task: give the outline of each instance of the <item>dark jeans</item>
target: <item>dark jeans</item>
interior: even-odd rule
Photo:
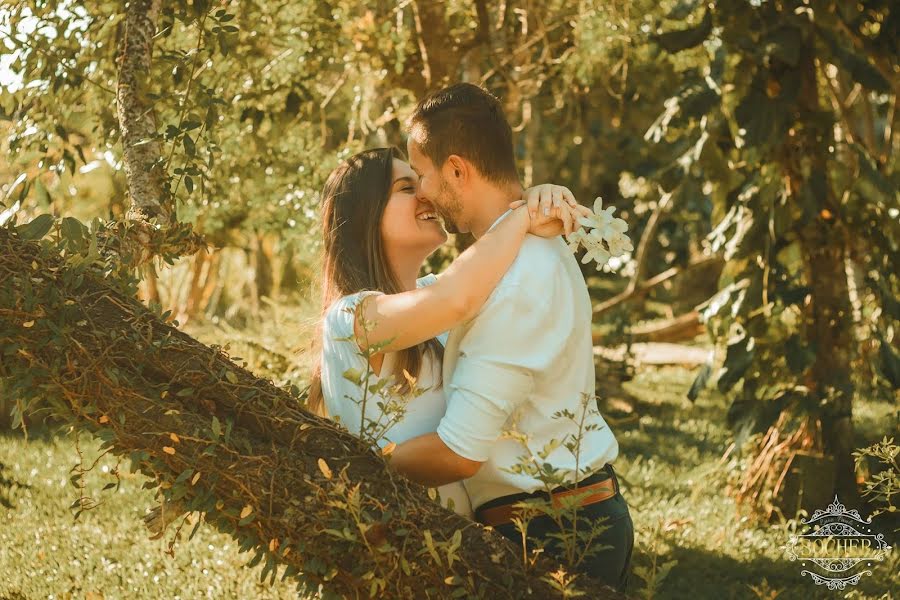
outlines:
[[[612,476],[617,491],[616,495],[603,501],[579,508],[577,512],[579,528],[588,520],[609,527],[592,541],[592,547],[611,546],[586,556],[574,571],[593,577],[619,591],[624,591],[627,584],[634,541],[633,522],[626,502],[619,489],[618,480],[611,464],[607,464],[601,472],[583,481],[581,485],[601,481]],[[564,558],[555,538],[548,535],[560,531],[556,523],[550,516],[540,515],[529,521],[527,533],[530,548],[534,539],[545,542],[545,553],[559,560]],[[521,547],[521,534],[512,523],[494,527],[497,531]],[[546,497],[546,494],[520,494],[486,503],[483,507],[507,503],[503,500],[518,501],[525,498]],[[566,531],[571,531],[571,522],[565,521]],[[578,556],[584,552],[584,547],[578,547]]]

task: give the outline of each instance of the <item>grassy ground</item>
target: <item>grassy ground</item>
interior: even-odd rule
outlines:
[[[897,551],[892,565],[882,564],[850,592],[831,592],[818,588],[781,554],[788,539],[789,523],[771,525],[754,523],[723,493],[730,466],[719,461],[730,440],[724,424],[725,401],[709,389],[693,405],[683,397],[694,376],[687,369],[673,368],[644,368],[625,388],[639,399],[633,419],[611,423],[622,447],[616,465],[638,531],[634,566],[658,573],[654,598],[891,598],[899,594]],[[74,521],[68,507],[78,495],[68,480],[77,455],[72,437],[32,433],[28,443],[18,434],[0,434],[0,596],[0,600],[29,598],[294,598],[293,586],[286,582],[270,587],[258,583],[259,568],[243,569],[250,556],[237,554],[233,540],[202,525],[193,540],[176,543],[174,556],[166,555],[167,542],[149,540],[140,518],[153,499],[139,476],[126,476],[119,491],[99,491],[111,478],[114,461],[103,459],[88,477],[88,491],[105,502]],[[252,336],[207,325],[191,332],[207,342],[232,341],[232,355],[242,356],[256,373],[278,380],[287,372],[302,374],[309,367],[295,346],[277,347],[279,326]],[[896,408],[889,403],[863,402],[855,410],[860,446],[896,429]],[[633,576],[631,592],[640,597],[651,597],[649,587]],[[96,455],[94,443],[82,439],[81,447],[87,460]]]
[[[241,568],[250,556],[238,554],[234,540],[203,525],[192,540],[176,544],[174,557],[167,556],[165,540],[150,540],[140,517],[153,500],[151,492],[141,489],[144,477],[124,476],[120,490],[101,492],[103,485],[114,480],[109,471],[116,463],[104,458],[87,478],[90,494],[105,501],[98,508],[84,512],[75,522],[68,507],[78,496],[78,490],[69,484],[70,470],[78,459],[73,441],[70,437],[42,436],[25,441],[20,435],[0,435],[0,461],[4,465],[0,476],[7,480],[0,487],[0,599],[93,599],[296,598],[288,581],[271,587],[258,583],[259,569]],[[81,446],[87,459],[96,455],[96,445],[84,440]],[[185,540],[192,527],[185,527]]]
[[[636,565],[647,568],[677,560],[659,587],[656,598],[777,598],[781,600],[821,598],[894,598],[900,591],[898,572],[898,552],[893,552],[893,564],[883,563],[851,591],[839,592],[817,587],[805,576],[801,576],[799,566],[784,557],[782,547],[788,542],[790,523],[758,524],[724,494],[729,469],[740,469],[740,462],[723,465],[720,460],[731,439],[725,425],[726,403],[717,392],[706,390],[693,405],[684,397],[694,375],[683,368],[666,367],[643,370],[624,387],[638,398],[638,420],[612,425],[620,444],[620,456],[615,465],[622,474],[623,492],[630,504],[637,531]],[[857,432],[860,446],[875,441],[896,428],[896,408],[890,403],[863,402],[855,408]],[[648,590],[639,586],[631,591],[645,598]]]

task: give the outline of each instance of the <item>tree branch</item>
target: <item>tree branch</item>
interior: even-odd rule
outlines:
[[[593,315],[596,317],[605,313],[628,300],[635,299],[643,296],[656,287],[680,274],[714,263],[725,264],[721,256],[715,255],[707,256],[691,261],[686,267],[672,267],[636,285],[629,290],[627,289],[612,298],[597,305],[594,309]]]
[[[624,291],[612,298],[598,305],[594,310],[594,316],[598,316],[624,300],[633,296],[639,284],[643,279],[647,266],[648,246],[656,234],[661,213],[671,204],[672,193],[670,192],[662,195],[643,232],[636,251],[636,268]]]

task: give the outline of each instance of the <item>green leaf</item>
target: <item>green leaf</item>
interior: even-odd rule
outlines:
[[[35,183],[36,203],[39,208],[44,209],[48,209],[51,201],[49,193],[45,185],[39,179],[35,179]]]
[[[883,93],[890,93],[891,86],[878,69],[870,63],[864,54],[858,54],[842,45],[839,41],[828,32],[822,29],[817,29],[818,33],[828,46],[837,65],[849,72],[850,76],[864,87],[871,90]]]
[[[753,338],[744,337],[728,346],[724,363],[717,382],[717,386],[720,392],[724,393],[731,389],[744,374],[747,370],[752,362],[754,355],[754,349]]]
[[[259,564],[265,554],[264,550],[260,549],[249,563],[248,562],[245,566],[249,568],[252,568]]]
[[[351,368],[342,373],[344,378],[352,382],[358,386],[361,386],[362,384],[363,373],[357,369]]]
[[[188,538],[189,542],[195,535],[203,521],[202,519],[198,519],[197,523],[195,525],[191,531]]]
[[[432,557],[434,559],[438,566],[443,566],[439,555],[436,549],[434,541],[430,530],[425,530],[423,534],[427,550]]]
[[[699,0],[680,0],[666,15],[666,19],[677,20],[682,20],[687,18],[699,5]]]
[[[682,96],[679,102],[680,114],[685,117],[698,118],[706,114],[715,106],[719,103],[719,94],[713,89],[705,85],[703,86],[694,86],[689,92]]]
[[[796,66],[798,62],[803,39],[801,32],[797,29],[792,27],[780,27],[767,37],[765,41],[765,50],[767,55],[772,56],[791,66]]]
[[[16,227],[17,234],[24,240],[38,240],[44,237],[50,230],[54,221],[54,217],[49,214],[41,214],[28,223]]]
[[[224,55],[227,56],[230,50],[230,46],[227,40],[227,36],[220,32],[217,36],[217,40],[219,47],[220,52]]]
[[[692,48],[697,46],[707,39],[712,30],[712,17],[711,12],[707,9],[700,23],[695,26],[684,29],[667,32],[656,36],[657,43],[666,50],[671,53],[676,53],[686,49]]]
[[[71,242],[76,246],[81,244],[85,236],[86,230],[84,226],[79,220],[72,217],[63,217],[61,224],[61,232],[63,239]]]
[[[747,145],[753,147],[767,146],[773,142],[776,136],[785,125],[789,112],[784,102],[779,102],[769,98],[764,91],[766,82],[763,74],[758,74],[748,92],[743,98],[735,110],[735,116],[738,122],[746,131],[744,140]]]
[[[186,134],[183,139],[183,144],[185,152],[189,157],[194,157],[196,153],[196,146],[194,140],[190,136]]]
[[[219,419],[215,416],[213,416],[211,425],[212,431],[217,439],[221,436],[222,431],[221,426]]]

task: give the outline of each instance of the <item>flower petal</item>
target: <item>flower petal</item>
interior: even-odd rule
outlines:
[[[627,222],[619,218],[615,218],[609,225],[612,229],[620,233],[624,233],[628,228]]]

